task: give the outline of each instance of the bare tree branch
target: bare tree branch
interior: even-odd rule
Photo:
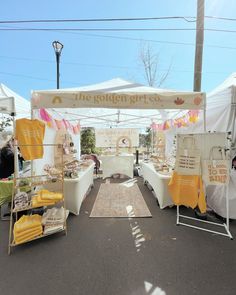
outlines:
[[[167,78],[169,74],[171,69],[172,63],[170,64],[168,69],[167,72],[162,75],[161,78],[158,78],[159,58],[159,54],[155,54],[154,55],[153,50],[149,44],[141,44],[140,54],[139,57],[142,65],[144,69],[144,77],[147,82],[149,86],[159,86],[164,83],[164,82]]]

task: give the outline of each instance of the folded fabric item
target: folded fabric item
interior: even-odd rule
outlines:
[[[52,202],[42,202],[44,201],[40,202],[34,199],[32,199],[32,206],[33,208],[45,206],[55,205],[55,202],[51,201]]]
[[[57,201],[58,200],[62,200],[63,196],[61,193],[52,193],[48,194],[41,194],[40,197],[42,200],[53,200]]]
[[[28,202],[21,202],[19,203],[15,203],[15,207],[14,208],[18,210],[24,209],[28,207],[30,203]]]
[[[64,226],[64,221],[59,221],[61,222],[50,223],[46,223],[44,227],[44,228],[48,228],[58,226]]]
[[[42,224],[45,225],[49,223],[60,223],[64,222],[66,213],[64,207],[60,207],[62,208],[56,208],[48,209],[43,215],[42,220]]]
[[[14,230],[13,228],[14,234],[23,232],[24,231],[30,229],[36,228],[42,224],[42,216],[38,215],[39,214],[36,214],[32,215],[28,215],[30,216],[23,215],[14,225]]]
[[[44,234],[50,234],[64,229],[64,225],[59,225],[57,226],[50,226],[48,227],[47,225],[44,229]]]
[[[43,203],[41,202],[48,203],[55,203],[59,200],[47,199],[42,199],[40,195],[36,195],[32,197],[32,200],[35,200],[36,202]]]
[[[23,209],[29,206],[30,199],[29,195],[25,192],[21,192],[17,193],[14,197],[14,199],[15,209]]]
[[[15,244],[17,244],[25,242],[30,240],[41,235],[42,233],[42,228],[41,230],[33,231],[35,232],[27,235],[25,235],[20,238],[15,237]]]
[[[40,231],[38,230],[42,230],[42,226],[40,224],[40,226],[30,229],[24,231],[19,233],[16,233],[14,237],[18,239],[24,237],[26,235],[35,234],[33,233]]]
[[[62,200],[63,196],[62,193],[50,192],[52,191],[45,190],[41,190],[37,192],[37,195],[40,196],[40,199],[45,200]]]

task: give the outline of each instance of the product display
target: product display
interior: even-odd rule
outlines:
[[[178,141],[178,146],[176,154],[175,172],[176,171],[180,175],[199,175],[201,174],[200,165],[200,150],[196,147],[195,140],[193,137],[188,136],[184,136],[182,140],[182,143],[180,139]]]
[[[43,215],[42,219],[42,223],[44,226],[44,234],[48,234],[54,232],[59,231],[63,229],[66,218],[66,212],[64,208],[62,207],[60,208],[56,208],[48,209]]]
[[[44,189],[37,192],[35,193],[37,194],[32,197],[32,206],[33,208],[43,206],[53,205],[55,204],[63,199],[63,197],[62,193],[59,193],[51,192],[47,190]]]
[[[173,172],[173,174],[168,186],[170,194],[175,205],[184,205],[193,209],[197,207],[198,206],[201,212],[202,213],[206,212],[206,201],[203,189],[203,186],[202,181],[200,176],[194,175],[180,175],[176,172]]]
[[[23,118],[25,119],[20,119],[16,120],[16,138],[18,142],[19,147],[24,160],[29,160],[38,159],[43,157],[43,142],[45,131],[45,124],[42,122],[36,119],[32,120]]]
[[[228,185],[229,181],[229,177],[230,165],[229,159],[226,159],[225,151],[225,147],[215,146],[210,150],[209,160],[204,160],[202,164],[203,174],[203,179],[205,184],[208,185]],[[221,158],[215,158],[214,155],[214,150],[216,150],[221,153]]]
[[[30,199],[31,199],[29,195],[25,192],[20,192],[16,194],[14,198],[14,206],[15,204],[14,208],[18,210],[20,209],[24,209],[28,207],[30,204]]]
[[[14,233],[14,240],[15,244],[19,244],[30,240],[42,234],[43,230],[42,225],[42,217],[37,214],[36,214],[28,216],[24,215],[14,224],[13,235]]]
[[[34,171],[31,171],[31,176],[23,177],[14,177],[13,184],[14,193],[12,196],[12,204],[10,221],[9,244],[8,252],[10,255],[11,247],[36,239],[42,238],[46,235],[53,234],[59,231],[66,231],[66,219],[61,217],[63,211],[65,217],[65,201],[63,192],[64,180],[63,170],[58,168],[51,169],[50,167],[50,173],[45,173],[41,175],[34,175]],[[50,227],[48,221],[43,225],[42,220],[42,216],[48,208],[50,206],[60,206],[60,209],[56,208],[51,212],[58,212],[52,216],[54,221],[56,222],[55,227],[51,228],[52,223],[50,218]],[[49,190],[44,186],[49,185],[53,185],[57,182],[60,184],[56,186],[56,190],[53,188]],[[18,191],[26,188],[26,192],[20,192]],[[20,211],[24,211],[24,215],[22,217]],[[60,167],[64,168],[61,163]],[[47,146],[51,146],[48,143]],[[53,148],[56,145],[52,145]]]

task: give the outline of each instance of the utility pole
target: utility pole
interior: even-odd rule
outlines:
[[[203,51],[204,31],[204,1],[206,0],[198,0],[197,3],[197,15],[196,34],[196,38],[195,53],[195,57],[194,76],[194,91],[201,91],[202,68],[202,59]]]

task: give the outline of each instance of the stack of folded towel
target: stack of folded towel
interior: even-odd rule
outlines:
[[[32,207],[36,207],[53,205],[62,200],[63,199],[63,195],[60,193],[51,192],[47,190],[44,189],[39,191],[38,190],[37,194],[32,197]]]
[[[47,210],[43,215],[42,219],[42,223],[44,226],[44,234],[49,234],[53,232],[54,232],[65,229],[64,228],[64,226],[66,215],[65,209],[62,206],[61,208],[57,208],[47,209]]]
[[[18,210],[23,209],[24,209],[29,206],[30,202],[30,196],[25,192],[20,192],[16,194],[14,198],[14,204],[15,204],[14,208]]]
[[[41,235],[43,231],[42,226],[42,217],[37,214],[36,214],[28,216],[24,215],[14,224],[13,235],[14,233],[14,240],[15,244],[19,244],[25,242],[34,238]]]

